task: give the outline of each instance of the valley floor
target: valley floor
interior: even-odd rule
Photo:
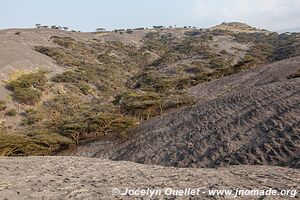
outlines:
[[[131,196],[113,195],[112,190],[117,187],[123,194],[126,188],[133,189],[163,189],[170,188],[174,190],[189,188],[193,189],[200,188],[199,196],[153,196],[151,199],[224,199],[220,196],[208,196],[209,190],[222,189],[255,189],[266,190],[270,188],[280,190],[297,189],[299,192],[300,184],[300,171],[295,169],[267,166],[232,166],[228,168],[206,169],[202,168],[196,169],[165,167],[150,165],[144,165],[128,162],[120,161],[116,162],[94,158],[72,157],[26,157],[12,158],[2,157],[0,160],[0,195],[1,199],[11,199],[15,200],[22,199],[115,199],[150,199],[147,196]],[[245,196],[236,199],[295,199],[288,196],[278,196],[261,197],[255,196]],[[229,199],[233,197],[228,196],[224,197]]]

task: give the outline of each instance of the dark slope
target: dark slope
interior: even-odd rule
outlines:
[[[148,164],[155,164],[168,166],[189,167],[212,167],[229,164],[256,164],[289,166],[299,168],[300,150],[300,78],[289,79],[285,78],[300,69],[300,57],[296,57],[221,79],[205,84],[197,86],[191,89],[191,94],[199,99],[197,103],[190,107],[150,120],[136,129],[130,140],[112,149],[99,152],[93,156],[100,157],[107,155],[114,160],[125,160]]]

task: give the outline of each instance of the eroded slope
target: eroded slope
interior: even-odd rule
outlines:
[[[289,166],[299,168],[300,148],[300,78],[286,79],[290,75],[296,72],[300,66],[300,57],[278,62],[270,65],[194,87],[189,91],[200,100],[192,106],[151,120],[140,126],[130,140],[114,150],[109,152],[99,151],[98,156],[108,154],[113,160],[127,160],[141,163],[183,167],[211,167],[229,164],[256,164]]]

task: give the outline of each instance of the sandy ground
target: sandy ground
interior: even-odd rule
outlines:
[[[40,157],[6,158],[2,157],[0,160],[0,199],[16,200],[23,199],[101,199],[105,200],[114,199],[225,199],[232,199],[232,197],[226,196],[224,198],[215,196],[210,198],[207,193],[209,189],[257,189],[266,190],[270,188],[281,190],[286,189],[299,189],[300,183],[300,174],[299,170],[278,167],[256,166],[231,166],[230,168],[208,169],[182,169],[170,167],[152,166],[138,164],[127,162],[114,162],[95,158],[69,157]],[[194,189],[198,188],[202,189],[198,196],[155,196],[151,198],[144,196],[130,196],[112,195],[112,188],[119,188],[123,194],[126,188],[133,189],[143,189],[150,188],[163,189],[170,188],[178,190],[188,188]],[[261,197],[241,197],[236,199],[292,199],[285,196]]]

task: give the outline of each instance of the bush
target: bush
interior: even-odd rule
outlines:
[[[154,66],[165,65],[169,65],[176,62],[177,61],[181,59],[182,59],[183,55],[178,53],[168,52],[166,53],[160,58],[156,60],[151,64]]]
[[[13,91],[13,95],[14,99],[21,103],[23,103],[27,104],[32,105],[38,102],[40,99],[42,95],[42,92],[36,89],[28,88],[18,88]]]
[[[286,78],[290,79],[299,78],[300,76],[300,71],[299,69],[296,73],[291,75]]]
[[[173,93],[165,94],[159,94],[155,92],[145,91],[130,91],[117,96],[114,103],[120,106],[122,111],[128,114],[144,119],[148,119],[148,118],[163,114],[167,110],[173,108],[177,108],[180,106],[190,104],[193,102],[192,98],[182,93],[172,94]]]
[[[44,118],[42,114],[39,112],[35,110],[31,109],[28,109],[30,110],[27,110],[25,114],[25,118],[22,121],[22,125],[31,125],[35,124],[35,123],[40,121]]]
[[[29,104],[32,105],[37,102],[38,102],[42,95],[41,91],[45,88],[46,82],[46,80],[45,71],[39,71],[35,73],[27,74],[23,75],[15,80],[13,80],[7,83],[6,87],[13,92],[13,95],[14,99],[21,103]]]
[[[50,128],[54,129],[60,134],[66,137],[70,138],[74,140],[78,143],[82,140],[86,140],[91,139],[108,137],[111,138],[117,137],[118,138],[128,135],[127,129],[134,127],[137,123],[136,119],[132,117],[120,115],[121,114],[103,113],[94,113],[90,111],[80,111],[82,112],[77,112],[70,116],[64,116],[58,118],[53,121]]]
[[[132,80],[128,83],[129,87],[137,89],[138,88],[142,90],[147,91],[157,92],[164,93],[176,90],[182,90],[189,87],[193,85],[195,85],[195,83],[193,79],[187,76],[181,75],[178,77],[168,77],[160,75],[157,71],[148,71],[143,73],[139,74],[132,78]]]
[[[43,104],[42,110],[46,111],[48,113],[53,113],[53,115],[64,115],[68,116],[69,115],[73,115],[75,111],[79,110],[82,108],[82,104],[80,98],[76,96],[72,95],[57,95],[52,99],[45,101]]]
[[[10,81],[7,85],[8,88],[13,91],[19,88],[30,88],[30,87],[41,90],[43,89],[46,83],[45,71],[39,71],[37,72],[23,75],[15,80]]]
[[[132,34],[133,32],[133,30],[129,29],[127,29],[126,33],[128,34]]]
[[[218,58],[213,58],[209,63],[210,67],[213,69],[219,68],[223,68],[226,67],[227,64],[225,59],[221,57],[216,57]]]
[[[6,106],[6,102],[1,100],[0,101],[0,111],[2,111],[6,109],[7,107]]]
[[[79,82],[77,81],[81,79],[84,78],[80,76],[73,71],[66,71],[61,74],[56,75],[52,80],[55,82],[67,82],[74,83]]]
[[[78,88],[79,86],[80,91],[85,95],[91,94],[92,92],[92,88],[88,85],[84,83],[79,83]]]
[[[16,116],[17,114],[17,113],[16,109],[12,109],[8,110],[5,114],[5,115],[10,116]]]
[[[25,156],[52,155],[58,151],[70,147],[73,143],[72,141],[62,136],[60,136],[54,133],[37,133],[32,130],[32,136],[21,134],[12,134],[0,133],[0,156]]]

